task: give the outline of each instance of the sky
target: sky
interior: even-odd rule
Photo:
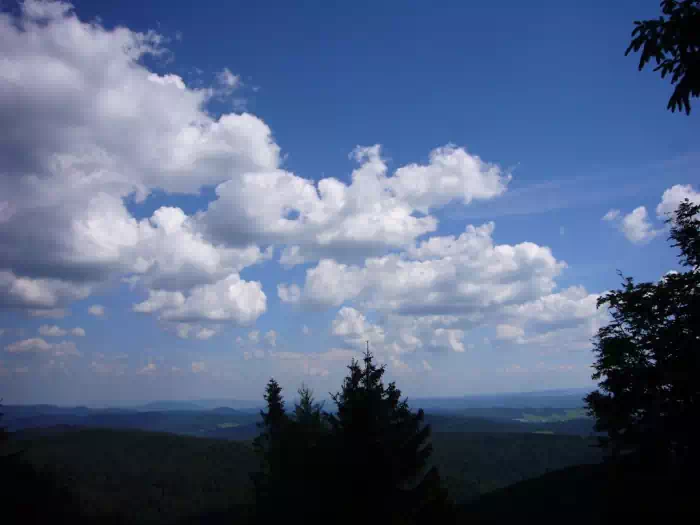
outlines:
[[[196,2],[78,1],[71,3],[32,0],[0,3],[0,395],[6,403],[86,404],[164,399],[259,398],[269,377],[276,377],[290,397],[303,382],[322,396],[338,390],[349,362],[368,346],[405,395],[421,397],[591,387],[592,337],[609,318],[596,299],[621,284],[618,273],[653,281],[679,266],[663,219],[686,197],[700,201],[700,128],[696,117],[665,110],[672,86],[652,71],[637,72],[637,58],[624,56],[634,20],[658,16],[657,0],[497,2]]]

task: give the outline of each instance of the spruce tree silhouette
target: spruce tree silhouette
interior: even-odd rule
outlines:
[[[256,472],[251,475],[253,483],[257,517],[260,522],[268,523],[274,519],[274,511],[287,504],[287,499],[290,474],[288,461],[289,441],[284,437],[289,427],[289,419],[285,411],[285,403],[281,393],[282,389],[274,379],[270,379],[266,386],[264,398],[267,404],[266,410],[260,410],[262,421],[259,425],[261,432],[253,443],[253,447],[260,460],[260,471]]]
[[[423,425],[423,410],[412,414],[406,400],[401,400],[401,392],[392,381],[386,388],[382,381],[386,367],[376,365],[368,349],[363,358],[363,367],[354,359],[349,366],[349,375],[345,378],[341,391],[332,396],[338,411],[328,416],[333,440],[335,469],[339,474],[334,484],[337,492],[344,495],[333,505],[345,523],[414,523],[439,519],[444,523],[451,510],[435,467],[428,469],[428,460],[432,452],[429,425]]]
[[[600,329],[595,339],[596,361],[594,379],[600,380],[599,390],[587,395],[586,401],[591,414],[595,416],[597,429],[609,435],[602,443],[619,456],[633,451],[651,470],[668,469],[674,465],[683,466],[687,473],[694,475],[699,464],[700,450],[700,357],[700,206],[685,200],[668,221],[671,225],[670,239],[680,250],[680,261],[687,271],[680,273],[668,273],[659,282],[636,283],[629,277],[624,279],[622,288],[609,293],[598,300],[598,306],[607,306],[612,318],[611,323]]]
[[[323,413],[321,405],[314,402],[312,391],[303,386],[299,391],[300,398],[291,417],[286,414],[280,386],[273,380],[268,383],[266,391],[267,410],[262,412],[262,433],[255,441],[255,447],[261,457],[261,472],[255,476],[256,514],[258,523],[271,523],[285,520],[297,523],[353,523],[382,524],[449,523],[454,517],[452,507],[443,488],[436,468],[429,468],[428,460],[432,450],[429,426],[423,424],[423,412],[412,413],[394,382],[386,386],[381,382],[386,368],[375,366],[372,355],[369,351],[364,355],[363,366],[353,359],[340,392],[332,396],[337,408],[334,414]]]

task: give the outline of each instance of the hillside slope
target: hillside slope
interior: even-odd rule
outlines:
[[[522,481],[484,495],[475,502],[461,506],[460,523],[491,525],[510,525],[514,522],[544,524],[593,524],[650,523],[686,523],[693,514],[695,484],[672,478],[642,474],[633,464],[613,466],[606,464],[577,465],[551,472],[536,478]]]
[[[93,517],[117,515],[127,523],[175,523],[189,519],[196,523],[203,516],[208,516],[212,522],[240,511],[249,496],[249,475],[258,465],[249,443],[128,430],[87,429],[61,427],[50,429],[23,430],[24,439],[16,441],[15,445],[25,449],[27,459],[38,468],[53,470],[60,482],[75,493],[85,514]],[[548,471],[578,463],[600,461],[600,453],[590,446],[592,442],[581,437],[531,434],[435,432],[432,438],[434,449],[433,463],[438,466],[453,500],[461,503],[472,501],[485,493],[522,480],[538,476]]]

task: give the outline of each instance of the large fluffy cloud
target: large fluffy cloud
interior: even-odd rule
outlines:
[[[465,352],[482,344],[483,334],[493,334],[500,345],[508,343],[551,347],[557,345],[568,348],[590,347],[590,338],[606,319],[606,313],[596,308],[597,294],[590,294],[580,285],[556,291],[556,279],[566,264],[555,259],[548,248],[529,243],[514,245],[497,245],[493,241],[494,224],[488,223],[478,227],[470,226],[459,236],[437,236],[413,245],[403,253],[368,259],[363,266],[348,265],[325,259],[307,271],[304,285],[282,285],[280,296],[283,301],[315,306],[342,306],[332,324],[332,333],[352,347],[359,348],[368,340],[381,359],[406,371],[411,370],[402,360],[404,355],[418,350],[433,351]],[[370,323],[365,312],[373,310],[377,313],[377,320]]]
[[[112,30],[79,20],[67,3],[25,1],[19,15],[0,14],[0,53],[3,57],[0,72],[0,123],[5,131],[0,142],[0,275],[2,306],[48,310],[88,295],[92,286],[116,275],[133,272],[143,276],[147,287],[184,288],[221,279],[262,257],[256,246],[227,249],[207,243],[178,209],[161,209],[149,220],[136,221],[127,210],[122,199],[132,194],[139,200],[156,188],[171,192],[198,192],[200,187],[234,179],[246,173],[278,168],[279,152],[268,126],[254,115],[233,113],[214,118],[205,109],[212,90],[190,88],[177,75],[156,75],[140,62],[145,55],[161,55],[163,38],[154,32],[139,33],[120,26]]]
[[[675,185],[664,191],[661,200],[656,209],[657,216],[662,219],[665,219],[675,212],[680,203],[687,199],[696,204],[700,204],[700,192],[694,190],[694,188],[690,185]]]
[[[648,218],[648,214],[645,206],[640,206],[622,218],[621,225],[621,230],[632,243],[639,244],[644,244],[648,242],[658,235],[661,231],[654,229]]]
[[[18,276],[12,271],[0,270],[0,307],[25,308],[53,311],[55,307],[78,299],[82,299],[88,296],[90,292],[90,285],[83,283],[74,283],[58,279],[22,277]]]
[[[168,321],[209,321],[220,322],[229,321],[242,325],[246,325],[255,321],[266,309],[266,297],[259,282],[249,282],[241,280],[237,274],[232,274],[226,278],[211,284],[197,286],[187,295],[179,291],[150,290],[147,300],[134,306],[135,311],[143,313],[157,313],[161,319]]]
[[[528,301],[551,292],[555,286],[555,279],[566,264],[556,260],[549,249],[529,242],[513,245],[495,245],[492,238],[494,225],[489,223],[478,227],[470,226],[459,236],[434,237],[413,246],[405,252],[366,260],[362,266],[346,265],[329,259],[323,260],[315,267],[307,270],[305,283],[302,290],[281,284],[279,291],[282,301],[337,307],[347,301],[361,301],[367,306],[381,310],[413,315],[474,314]]]
[[[498,167],[469,154],[463,149],[450,146],[434,150],[427,165],[414,164],[401,167],[390,177],[385,161],[381,158],[379,145],[354,150],[354,157],[361,165],[352,174],[350,185],[333,178],[325,178],[316,183],[285,171],[244,175],[241,179],[224,183],[217,187],[218,198],[199,219],[215,237],[234,243],[257,241],[288,244],[280,261],[286,265],[293,265],[323,257],[348,258],[383,252],[392,247],[405,247],[418,237],[437,229],[437,220],[427,213],[456,199],[468,204],[472,199],[490,199],[504,192],[510,177]]]
[[[390,174],[378,145],[353,151],[359,165],[348,184],[333,177],[314,182],[282,169],[279,150],[266,123],[247,113],[209,114],[207,104],[212,97],[223,96],[220,88],[191,88],[179,75],[155,73],[143,64],[143,57],[164,55],[164,37],[154,32],[140,33],[121,26],[113,29],[79,20],[68,3],[26,1],[18,15],[1,14],[0,122],[7,131],[0,142],[0,278],[0,306],[26,309],[37,313],[62,311],[70,301],[87,297],[97,286],[121,276],[148,289],[149,298],[136,309],[156,313],[163,319],[229,321],[247,324],[266,310],[260,283],[242,280],[239,271],[271,256],[270,244],[283,244],[281,263],[288,266],[325,257],[361,261],[367,254],[382,255],[391,249],[404,248],[438,227],[430,211],[453,200],[492,199],[505,191],[510,176],[501,169],[453,145],[433,150],[427,163],[402,166]],[[198,193],[203,186],[216,186],[216,200],[194,217],[175,207],[161,207],[149,218],[137,219],[128,211],[126,197],[139,201],[154,191]],[[227,94],[241,83],[238,77],[225,68],[217,80]]]
[[[280,264],[318,263],[307,270],[304,284],[279,284],[278,293],[282,302],[340,308],[332,333],[355,349],[368,340],[393,358],[416,349],[467,351],[470,328],[492,324],[502,340],[522,339],[547,331],[547,320],[532,313],[554,304],[564,312],[562,325],[588,316],[590,299],[584,291],[556,291],[555,279],[565,266],[547,247],[527,242],[511,245],[493,243],[493,223],[467,227],[461,235],[425,237],[439,228],[433,211],[455,200],[463,204],[497,197],[507,190],[510,174],[459,147],[449,145],[433,150],[426,161],[390,168],[378,145],[356,148],[352,155],[358,166],[347,181],[331,177],[313,182],[285,169],[268,125],[247,113],[209,114],[207,102],[239,86],[241,79],[225,68],[218,78],[220,89],[192,88],[178,75],[153,73],[141,59],[165,53],[163,36],[80,21],[67,3],[27,1],[19,15],[1,14],[0,121],[8,131],[0,142],[0,291],[0,307],[23,308],[37,315],[58,316],[71,301],[87,298],[95,288],[121,277],[148,295],[132,309],[159,317],[179,336],[206,339],[218,333],[217,323],[251,324],[268,309],[262,283],[241,278],[242,269],[273,257],[273,245],[281,245]],[[141,200],[154,191],[198,193],[203,186],[215,186],[215,200],[191,217],[178,207],[160,206],[150,217],[136,218],[131,212],[126,199]],[[669,202],[687,190],[682,187],[663,198]],[[267,345],[276,347],[276,332],[267,332]],[[104,310],[93,306],[89,312],[102,317]],[[371,309],[378,314],[371,322],[365,312]]]

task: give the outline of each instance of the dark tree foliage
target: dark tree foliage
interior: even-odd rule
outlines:
[[[323,403],[316,403],[313,395],[313,391],[304,385],[298,390],[299,400],[295,405],[292,423],[293,429],[302,445],[307,449],[312,449],[319,444],[322,439],[327,433],[328,427],[326,415],[322,411],[323,407]]]
[[[678,109],[689,114],[691,110],[690,98],[700,96],[700,0],[662,0],[661,5],[663,15],[656,20],[634,21],[635,27],[631,34],[633,38],[625,54],[641,51],[638,70],[642,70],[653,58],[656,64],[654,71],[659,71],[663,79],[670,74],[671,83],[676,86],[669,100],[667,108],[674,112]]]
[[[368,352],[364,358],[364,366],[353,360],[340,392],[333,396],[337,411],[332,414],[322,413],[322,406],[314,401],[312,392],[303,386],[299,391],[300,398],[292,416],[282,416],[282,431],[276,434],[268,432],[268,418],[272,408],[269,399],[282,400],[277,384],[268,383],[268,411],[263,413],[264,433],[270,441],[266,446],[257,445],[263,456],[263,483],[256,482],[256,502],[258,522],[269,523],[285,519],[303,523],[428,523],[433,522],[448,523],[453,515],[436,468],[427,467],[433,445],[429,444],[430,428],[423,424],[423,412],[413,413],[393,382],[386,386],[381,382],[385,369],[374,364],[372,355]],[[282,461],[275,459],[276,450],[282,450]]]
[[[4,522],[30,524],[46,523],[52,520],[61,523],[86,523],[79,515],[78,506],[73,494],[67,487],[59,483],[54,473],[49,470],[38,471],[25,460],[23,450],[11,446],[10,434],[0,423],[0,505]],[[4,414],[0,413],[0,421]]]
[[[700,375],[700,219],[700,207],[686,200],[669,220],[671,227],[670,238],[680,250],[680,260],[686,271],[682,273],[670,273],[658,282],[635,283],[632,278],[625,278],[622,288],[599,298],[598,306],[607,305],[613,321],[599,330],[595,340],[596,361],[594,379],[599,380],[600,390],[587,395],[586,401],[591,414],[595,416],[598,430],[608,433],[608,437],[603,443],[616,454],[632,451],[638,452],[642,459],[658,466],[675,464],[697,465],[700,440]]]
[[[252,479],[255,492],[256,504],[259,509],[269,509],[280,503],[279,499],[285,495],[290,476],[290,469],[287,461],[288,445],[288,440],[284,439],[284,435],[289,425],[289,419],[285,410],[285,403],[281,393],[282,389],[274,379],[270,379],[266,387],[264,398],[267,403],[267,409],[260,412],[262,421],[259,425],[262,433],[253,441],[253,447],[260,460],[260,471],[253,474]]]
[[[375,522],[412,523],[440,497],[440,480],[435,468],[427,470],[427,463],[432,451],[429,426],[422,424],[424,415],[422,409],[414,414],[410,410],[406,400],[401,400],[401,392],[392,381],[387,387],[381,381],[386,368],[375,366],[371,353],[366,352],[362,366],[354,360],[348,368],[349,374],[344,381],[341,391],[333,396],[338,412],[328,416],[339,452],[335,456],[340,462],[340,471],[345,474],[338,480],[343,491],[353,496],[341,502],[343,514],[359,522],[366,518],[367,509],[353,502],[366,498],[372,498],[371,515]]]
[[[2,447],[7,441],[9,437],[6,428],[1,424],[3,416],[3,412],[0,412],[0,447]],[[0,398],[0,411],[2,407],[1,402],[2,401]]]

